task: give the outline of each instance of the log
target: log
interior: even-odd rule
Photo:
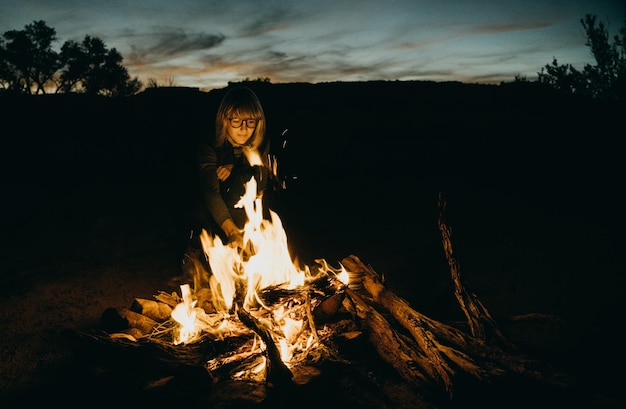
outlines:
[[[254,338],[250,338],[247,342],[243,343],[234,349],[227,350],[209,358],[204,366],[215,383],[225,379],[237,380],[249,382],[266,383],[267,369],[266,359],[258,343]]]
[[[312,316],[316,324],[323,324],[333,319],[336,315],[340,308],[345,297],[345,292],[339,292],[341,293],[336,293],[324,299],[317,307],[312,310]]]
[[[278,349],[269,330],[261,323],[244,309],[240,308],[237,312],[238,316],[242,323],[243,323],[261,337],[266,346],[270,368],[268,379],[276,385],[282,385],[291,384],[292,382],[293,375],[287,366],[283,363]]]
[[[131,305],[130,310],[150,318],[155,321],[161,323],[167,320],[171,317],[171,313],[173,308],[167,304],[162,302],[140,298],[135,298]]]
[[[432,384],[431,374],[422,370],[422,368],[427,368],[427,357],[418,353],[406,343],[404,339],[395,331],[383,316],[351,289],[346,289],[346,294],[354,305],[357,316],[368,329],[368,338],[380,356],[394,368],[400,375],[404,379],[409,383],[419,389],[428,389],[428,385]]]
[[[362,274],[363,286],[373,297],[375,301],[381,303],[403,327],[407,329],[417,343],[420,351],[426,358],[420,362],[424,369],[429,375],[430,380],[441,384],[452,397],[453,393],[453,377],[456,370],[450,366],[449,362],[453,362],[460,368],[478,378],[482,378],[485,374],[483,369],[478,366],[469,356],[454,348],[443,344],[433,332],[432,322],[423,315],[415,311],[403,300],[384,288],[383,284],[373,270],[368,269],[357,257],[353,256],[343,260],[342,264],[354,272]],[[439,333],[449,333],[453,338],[461,336],[455,328],[447,328],[442,324],[436,322]]]
[[[438,218],[438,226],[442,236],[442,242],[447,261],[449,265],[453,282],[455,289],[454,293],[457,300],[467,319],[471,333],[475,337],[486,341],[497,342],[503,347],[513,351],[517,349],[503,334],[487,309],[480,301],[476,295],[468,290],[461,277],[460,262],[453,251],[452,242],[452,234],[450,226],[447,223],[445,214],[446,206],[446,202],[441,191],[438,198],[439,217]]]
[[[101,321],[105,331],[112,333],[125,331],[131,329],[135,329],[139,331],[139,333],[136,332],[132,335],[136,338],[149,335],[158,324],[158,322],[148,317],[131,310],[128,308],[108,308],[103,313],[101,317]]]
[[[183,300],[180,297],[176,292],[168,293],[161,291],[159,293],[154,296],[157,301],[164,303],[168,305],[173,308]]]
[[[478,379],[492,380],[513,373],[551,385],[562,386],[566,375],[554,371],[549,365],[505,350],[496,345],[491,345],[482,340],[453,327],[432,319],[412,309],[405,300],[386,289],[377,273],[363,264],[355,255],[342,260],[343,266],[363,275],[363,288],[373,297],[373,301],[379,304],[395,318],[414,338],[420,350],[427,358],[419,362],[425,372],[438,375],[432,378],[442,383],[447,392],[453,397],[455,371],[461,370]],[[448,362],[453,363],[456,367],[451,367]],[[396,368],[402,374],[403,368]]]
[[[267,398],[268,393],[266,384],[252,381],[230,380],[226,380],[220,383],[220,387],[212,389],[209,399],[208,404],[210,408],[237,408],[239,407],[246,408],[263,407],[261,405]]]

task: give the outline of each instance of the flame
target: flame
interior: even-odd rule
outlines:
[[[227,330],[234,330],[233,320],[229,319],[240,307],[249,312],[256,311],[257,319],[270,329],[281,354],[281,358],[286,364],[293,360],[296,352],[309,349],[318,337],[311,332],[307,335],[306,317],[287,304],[272,308],[265,305],[259,295],[260,291],[274,286],[293,291],[304,285],[311,276],[309,268],[300,269],[293,261],[288,249],[287,237],[280,218],[275,212],[269,210],[270,220],[263,218],[262,198],[257,195],[257,183],[253,176],[246,184],[245,193],[234,207],[245,209],[247,220],[243,230],[243,248],[223,243],[218,236],[212,237],[204,230],[200,236],[203,249],[208,257],[211,272],[209,283],[215,314],[208,314],[201,308],[197,307],[189,285],[181,286],[182,302],[172,311],[172,317],[180,326],[175,344],[194,342],[202,333],[209,332],[219,337]],[[316,260],[322,263],[322,271],[334,273],[336,280],[344,285],[348,283],[348,273],[342,265],[340,270],[332,268],[323,260]],[[248,150],[246,154],[251,164],[262,163],[257,152]]]
[[[213,314],[207,314],[204,309],[196,306],[198,300],[194,298],[189,284],[180,285],[182,298],[182,302],[176,305],[170,316],[179,324],[178,333],[174,340],[175,345],[192,342],[198,338],[204,331],[212,334],[218,339],[222,338],[222,333],[232,327],[229,323],[228,316],[221,313]]]
[[[197,301],[192,299],[191,291],[189,285],[180,285],[183,302],[178,304],[171,313],[171,315],[180,325],[178,338],[175,344],[184,343],[196,336],[200,330],[196,324],[196,318],[198,310],[195,306]]]
[[[244,146],[242,150],[243,153],[251,166],[261,166],[263,165],[262,160],[260,155],[256,149],[250,148],[248,146]]]
[[[218,309],[228,310],[232,309],[238,286],[245,285],[246,289],[243,307],[247,309],[261,303],[256,291],[272,286],[282,285],[288,288],[295,288],[304,284],[306,279],[306,270],[299,270],[294,264],[288,249],[287,237],[279,216],[270,210],[270,220],[263,219],[262,199],[256,196],[257,185],[253,176],[246,185],[245,193],[234,207],[241,207],[245,210],[248,220],[244,228],[244,248],[240,249],[230,245],[225,245],[218,236],[211,238],[206,231],[202,231],[201,240],[203,248],[208,257],[211,270],[210,284]]]
[[[340,264],[340,269],[334,268],[328,264],[326,260],[322,259],[319,259],[315,261],[320,264],[322,271],[329,273],[333,273],[335,278],[341,285],[346,286],[350,283],[350,273],[346,270],[344,266]]]
[[[298,338],[302,331],[304,322],[304,319],[294,319],[288,316],[288,311],[282,306],[274,311],[274,321],[279,325],[282,336],[279,340],[279,347],[282,361],[288,363],[293,358],[294,352],[299,346],[297,344]]]
[[[337,279],[345,285],[348,285],[350,280],[349,279],[349,274],[343,265],[341,266],[341,270],[337,275]]]

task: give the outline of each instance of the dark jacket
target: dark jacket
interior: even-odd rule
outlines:
[[[203,202],[213,221],[220,227],[227,218],[232,218],[239,228],[243,228],[247,219],[244,209],[234,207],[244,193],[246,183],[254,176],[257,183],[257,194],[263,196],[265,202],[267,190],[273,175],[269,167],[269,139],[266,139],[259,152],[264,166],[251,166],[240,148],[234,148],[227,140],[222,147],[216,147],[209,144],[200,144],[198,151],[199,186],[203,197]],[[222,182],[217,177],[217,167],[229,164],[233,164],[232,172],[228,179]],[[267,215],[269,210],[264,206],[263,210]]]

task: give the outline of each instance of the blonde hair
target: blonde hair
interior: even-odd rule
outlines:
[[[222,147],[228,136],[227,131],[229,124],[229,119],[233,117],[244,118],[252,118],[257,120],[257,124],[252,135],[245,145],[250,148],[258,149],[264,139],[266,129],[265,116],[264,111],[258,98],[252,90],[243,86],[239,86],[231,89],[224,95],[218,109],[215,123],[216,129],[216,145]]]

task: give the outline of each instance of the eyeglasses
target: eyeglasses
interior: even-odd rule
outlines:
[[[258,119],[247,119],[233,118],[229,118],[229,122],[231,127],[235,128],[239,128],[244,124],[242,123],[246,123],[247,128],[255,128],[257,124]]]

